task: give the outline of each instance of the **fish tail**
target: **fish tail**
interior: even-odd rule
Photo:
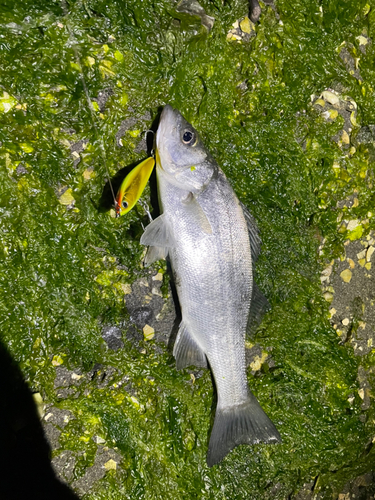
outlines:
[[[281,442],[281,438],[279,433],[272,422],[263,410],[254,395],[250,393],[247,401],[239,405],[226,408],[217,408],[213,427],[209,443],[207,458],[207,464],[210,467],[218,463],[236,446],[242,444],[255,444],[260,442],[271,443]]]

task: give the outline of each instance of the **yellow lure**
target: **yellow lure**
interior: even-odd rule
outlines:
[[[116,200],[116,215],[119,216],[124,215],[132,209],[139,199],[146,186],[147,182],[150,177],[155,164],[155,158],[149,157],[134,168],[124,179],[117,193]]]

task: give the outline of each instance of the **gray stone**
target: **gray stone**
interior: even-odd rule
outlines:
[[[69,484],[73,479],[74,468],[76,463],[77,459],[73,451],[69,450],[63,450],[60,454],[53,458],[52,462],[52,466],[56,474],[60,480]]]
[[[70,420],[76,419],[73,413],[68,410],[64,410],[53,406],[50,406],[45,409],[45,412],[43,420],[49,424],[53,424],[53,425],[58,427],[63,430]]]
[[[43,427],[47,441],[48,441],[51,447],[51,449],[56,449],[60,447],[59,440],[61,432],[61,431],[56,428],[55,426],[50,423],[43,422]]]
[[[121,460],[121,456],[113,450],[100,446],[98,446],[97,454],[96,454],[94,463],[92,467],[88,468],[83,476],[72,483],[72,487],[76,490],[78,494],[83,495],[89,492],[93,486],[95,482],[103,478],[107,472],[106,465],[112,459],[116,464],[116,472],[118,469],[118,465]]]
[[[109,349],[116,351],[119,349],[124,347],[124,345],[122,341],[122,330],[119,328],[115,326],[108,326],[104,327],[102,332],[102,336],[106,343]]]

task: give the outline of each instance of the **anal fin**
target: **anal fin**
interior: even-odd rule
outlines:
[[[176,340],[173,351],[176,361],[176,367],[178,370],[193,365],[197,367],[206,368],[207,366],[207,360],[205,354],[192,337],[183,321],[182,321],[180,325]]]

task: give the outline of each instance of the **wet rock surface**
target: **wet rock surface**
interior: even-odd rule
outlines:
[[[28,485],[36,486],[42,467],[51,472],[49,455],[59,478],[73,487],[81,498],[188,498],[344,500],[373,497],[374,427],[374,322],[371,298],[373,255],[370,228],[374,229],[373,205],[375,142],[374,128],[373,55],[374,9],[370,2],[276,2],[269,0],[259,2],[101,2],[24,2],[0,8],[3,43],[0,50],[1,186],[1,336],[18,365],[32,392],[28,406],[40,426],[27,426],[11,376],[3,375],[1,403],[12,401],[0,411],[8,427],[0,426],[1,449],[7,451],[0,471],[14,475],[13,490],[28,472]],[[249,384],[276,418],[284,440],[282,446],[239,446],[217,467],[207,470],[205,456],[216,402],[209,370],[176,370],[171,352],[179,321],[162,262],[152,270],[143,270],[139,237],[148,219],[139,204],[125,218],[115,219],[111,189],[102,187],[112,177],[114,193],[125,174],[151,151],[152,134],[148,134],[162,106],[169,102],[200,130],[203,141],[223,168],[240,199],[253,210],[262,230],[267,263],[259,275],[273,307],[254,337],[248,336],[246,348]],[[156,196],[147,186],[142,202]],[[319,258],[325,269],[319,290]],[[43,450],[43,461],[37,461],[38,448]],[[0,480],[0,498],[14,499],[3,493]],[[321,242],[323,252],[319,257],[315,249]],[[50,446],[45,446],[41,421]],[[60,498],[52,493],[39,498]]]
[[[122,121],[120,126],[115,136],[117,145],[118,147],[122,147],[123,143],[122,139],[127,133],[134,137],[138,137],[141,131],[145,132],[145,128],[144,124],[150,122],[151,118],[151,114],[147,113],[141,116],[142,117],[138,117],[136,112],[134,109],[134,115]],[[143,133],[140,138],[136,145],[135,150],[136,153],[142,152],[147,153],[146,133]]]
[[[375,266],[374,243],[373,232],[367,238],[354,241],[346,240],[345,245],[345,255],[340,259],[335,260],[324,272],[323,281],[326,298],[331,301],[330,306],[331,323],[343,342],[349,342],[353,344],[354,352],[358,355],[364,355],[369,353],[375,343]]]
[[[373,500],[375,497],[375,472],[371,472],[360,476],[354,480],[347,483],[344,488],[342,493],[340,493],[337,500],[349,500],[353,499],[364,500]]]
[[[122,476],[121,469],[118,464],[121,462],[121,456],[115,451],[103,446],[98,446],[98,449],[95,458],[94,464],[88,468],[83,476],[72,483],[72,487],[76,490],[78,494],[83,495],[90,491],[94,484],[105,476],[108,471],[116,471],[117,476]],[[66,470],[66,462],[65,460],[64,470]],[[69,464],[69,458],[68,460],[68,466]],[[55,466],[56,468],[56,461]]]
[[[161,289],[163,282],[164,276],[161,272],[155,273],[150,272],[148,277],[142,278],[134,282],[132,286],[132,292],[125,297],[126,306],[130,316],[130,328],[128,328],[127,337],[131,339],[138,340],[144,339],[159,341],[168,345],[176,322],[176,311],[174,302],[172,296],[171,290],[169,288],[168,296],[164,298]]]
[[[108,327],[104,327],[102,332],[102,336],[108,347],[110,349],[115,351],[123,347],[124,347],[124,345],[121,339],[122,339],[122,330],[119,328],[115,326],[106,326]]]
[[[331,324],[341,338],[343,342],[350,342],[358,356],[363,356],[374,341],[373,323],[374,319],[373,282],[369,270],[357,263],[353,266],[352,262],[361,258],[364,249],[366,253],[372,244],[372,235],[364,239],[348,243],[345,247],[346,253],[345,258],[335,260],[322,273],[322,293],[329,291]],[[129,316],[129,322],[121,328],[110,326],[104,327],[102,335],[107,347],[115,352],[125,347],[122,338],[128,339],[137,349],[144,350],[143,345],[151,340],[155,341],[152,348],[157,350],[170,349],[173,344],[173,332],[178,324],[178,318],[170,287],[167,297],[163,299],[161,289],[163,282],[163,273],[150,271],[148,275],[137,280],[132,284],[131,293],[126,294],[125,298]],[[121,464],[122,458],[120,453],[108,446],[104,438],[99,435],[93,435],[90,439],[96,449],[93,464],[82,469],[80,462],[83,458],[83,451],[65,450],[60,441],[65,429],[75,418],[74,412],[51,405],[44,405],[42,422],[45,434],[53,453],[52,466],[59,479],[72,487],[81,496],[94,491],[97,483],[109,472],[120,482],[126,477],[126,472]],[[71,370],[63,366],[57,366],[54,386],[56,391],[57,400],[78,397],[81,386],[85,387],[84,394],[90,398],[90,384],[100,389],[107,387],[115,382],[115,387],[123,387],[132,398],[137,402],[137,392],[129,375],[121,374],[121,368],[96,364],[90,372],[83,373],[79,370]],[[246,363],[254,377],[267,365],[267,369],[273,368],[275,364],[272,355],[272,348],[247,340],[246,345]],[[348,500],[352,498],[370,500],[374,498],[374,474],[368,473],[348,483],[339,495],[337,500]],[[286,497],[296,500],[323,500],[324,494],[314,491],[317,483],[316,479],[305,484],[299,492],[293,496],[291,491],[287,491],[282,483],[276,483],[264,498],[271,498],[284,492]],[[358,393],[362,401],[362,410],[369,409],[372,388],[370,383],[374,370],[358,366]],[[192,368],[187,370],[190,374],[191,384],[203,375],[205,370],[196,370]],[[351,268],[352,276],[349,282],[342,277],[343,272]],[[151,338],[147,338],[147,326],[152,330]],[[362,322],[368,323],[369,329],[361,328]],[[359,301],[366,306],[358,306]],[[157,345],[160,341],[164,348]]]

